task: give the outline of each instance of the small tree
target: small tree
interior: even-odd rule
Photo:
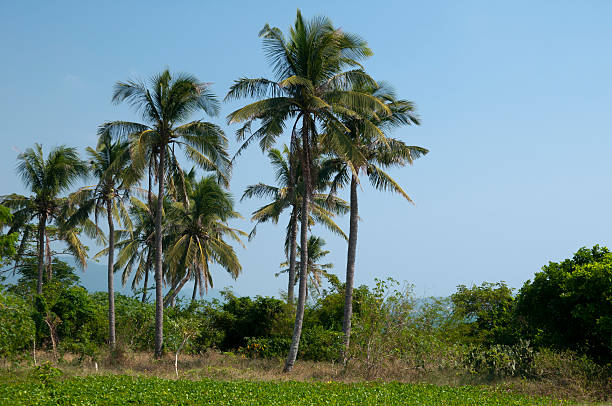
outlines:
[[[181,351],[192,339],[196,337],[200,330],[201,324],[200,320],[195,317],[180,316],[175,318],[170,318],[168,321],[168,334],[166,342],[175,353],[175,364],[174,362],[176,376],[178,377],[178,356]]]

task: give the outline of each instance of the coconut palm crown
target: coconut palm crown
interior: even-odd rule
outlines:
[[[234,249],[226,240],[229,239],[242,245],[241,238],[247,235],[243,231],[230,227],[227,222],[240,216],[233,208],[233,200],[228,192],[224,190],[214,177],[209,176],[204,178],[192,185],[192,189],[189,193],[189,204],[178,202],[172,203],[168,210],[169,223],[167,229],[169,245],[166,255],[166,260],[170,271],[167,279],[174,285],[166,302],[172,301],[187,281],[191,279],[199,289],[201,294],[213,286],[213,279],[210,264],[218,264],[230,274],[235,280],[241,272],[242,268]]]

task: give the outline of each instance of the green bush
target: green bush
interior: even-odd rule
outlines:
[[[471,350],[467,355],[464,361],[466,368],[472,373],[483,374],[491,378],[501,378],[518,376],[523,377],[531,377],[534,373],[534,364],[535,354],[533,349],[528,341],[521,340],[516,344],[511,346],[495,344],[487,348],[483,347],[477,347]]]
[[[10,357],[18,355],[32,346],[35,335],[35,325],[32,319],[32,308],[27,302],[20,298],[9,293],[0,292],[0,357]]]
[[[342,346],[342,334],[336,331],[325,330],[320,325],[303,330],[299,346],[298,357],[300,359],[318,361],[334,361],[339,359]],[[240,348],[239,352],[251,358],[285,358],[290,348],[291,340],[291,336],[275,336],[266,338],[256,337],[250,337],[246,339],[246,345]]]
[[[291,342],[291,337],[276,337],[263,338],[253,337],[248,337],[246,340],[246,345],[238,350],[240,353],[250,358],[263,358],[268,359],[285,357],[287,355]]]
[[[513,344],[516,340],[516,330],[513,317],[514,301],[512,290],[503,282],[491,283],[485,282],[480,286],[473,285],[470,289],[464,285],[458,286],[457,292],[451,295],[454,316],[463,321],[464,325],[463,331],[464,335],[463,340],[473,344],[489,346],[495,344]]]
[[[277,321],[284,313],[287,305],[282,301],[274,298],[257,296],[254,300],[248,297],[236,297],[230,292],[224,292],[226,302],[222,304],[215,300],[205,311],[213,320],[214,328],[223,332],[223,337],[219,345],[220,349],[226,351],[245,346],[247,337],[270,337]]]
[[[55,367],[49,362],[45,362],[35,367],[34,368],[31,375],[35,379],[39,381],[44,385],[48,385],[50,383],[54,381],[59,377],[63,375],[63,372],[59,369]]]
[[[153,348],[154,336],[155,308],[153,303],[143,303],[139,300],[135,298],[131,298],[121,294],[115,294],[115,304],[116,336],[117,342],[124,346],[133,350],[147,351]],[[103,311],[105,315],[108,313],[108,294],[105,292],[97,292],[92,295],[93,299]],[[108,318],[105,316],[105,333],[108,334]]]
[[[586,354],[603,364],[612,361],[612,255],[607,248],[596,246],[590,249],[582,248],[571,258],[559,263],[551,262],[535,275],[533,282],[527,281],[521,289],[517,297],[517,319],[522,322],[524,336],[531,339],[536,347],[541,348],[549,347],[559,350],[571,350],[581,354]]]
[[[298,355],[299,359],[305,359],[317,361],[334,361],[340,358],[342,347],[342,333],[336,331],[328,330],[316,325],[303,330]]]

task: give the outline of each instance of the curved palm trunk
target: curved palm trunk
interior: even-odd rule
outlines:
[[[300,232],[301,236],[301,254],[299,283],[298,300],[293,334],[290,349],[284,367],[283,372],[291,372],[297,356],[302,329],[306,297],[306,286],[308,255],[308,232],[309,202],[311,197],[311,193],[309,143],[308,137],[309,133],[307,118],[305,114],[303,121],[303,135],[302,133],[303,147],[301,157],[302,161],[305,193],[303,198],[302,207]]]
[[[161,146],[159,158],[158,180],[159,190],[157,200],[157,210],[155,220],[155,264],[156,304],[155,329],[155,352],[154,354],[156,358],[161,358],[162,354],[163,336],[163,313],[164,309],[162,285],[163,281],[162,246],[162,218],[164,187],[164,183],[165,147]]]
[[[289,253],[289,271],[288,292],[287,301],[290,305],[294,303],[294,289],[296,277],[296,262],[297,240],[297,221],[298,223],[297,214],[297,207],[295,201],[294,204],[291,216],[290,242]]]
[[[45,213],[40,216],[38,227],[38,271],[37,290],[37,294],[42,294],[43,279],[44,271],[44,262],[45,240],[45,231],[47,219],[47,214]]]
[[[114,224],[112,214],[112,205],[110,199],[107,203],[107,211],[109,230],[109,241],[108,264],[108,296],[109,308],[108,312],[109,326],[109,346],[111,350],[115,349],[116,342],[115,327],[115,311],[114,288]]]
[[[343,363],[346,364],[348,355],[348,351],[350,343],[351,325],[353,294],[354,278],[356,252],[358,223],[358,211],[357,188],[357,179],[353,173],[351,180],[350,205],[350,225],[348,247],[345,292],[345,301],[343,323],[343,332],[344,336],[343,341],[344,346],[343,353]]]
[[[189,279],[191,275],[189,271],[188,271],[184,277],[174,285],[165,300],[165,304],[166,308],[169,304],[172,307],[174,307],[176,297],[180,291],[184,286]]]

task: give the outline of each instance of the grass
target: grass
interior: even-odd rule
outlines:
[[[481,387],[469,386],[455,387],[426,384],[413,384],[374,382],[351,383],[329,382],[265,381],[222,381],[207,379],[197,381],[187,380],[172,380],[153,377],[118,375],[83,376],[64,379],[53,379],[45,383],[34,377],[28,382],[0,384],[0,405],[128,405],[132,404],[155,405],[200,405],[204,404],[259,405],[286,405],[296,403],[303,405],[342,405],[349,404],[372,405],[545,405],[567,404],[569,402],[496,391]]]

